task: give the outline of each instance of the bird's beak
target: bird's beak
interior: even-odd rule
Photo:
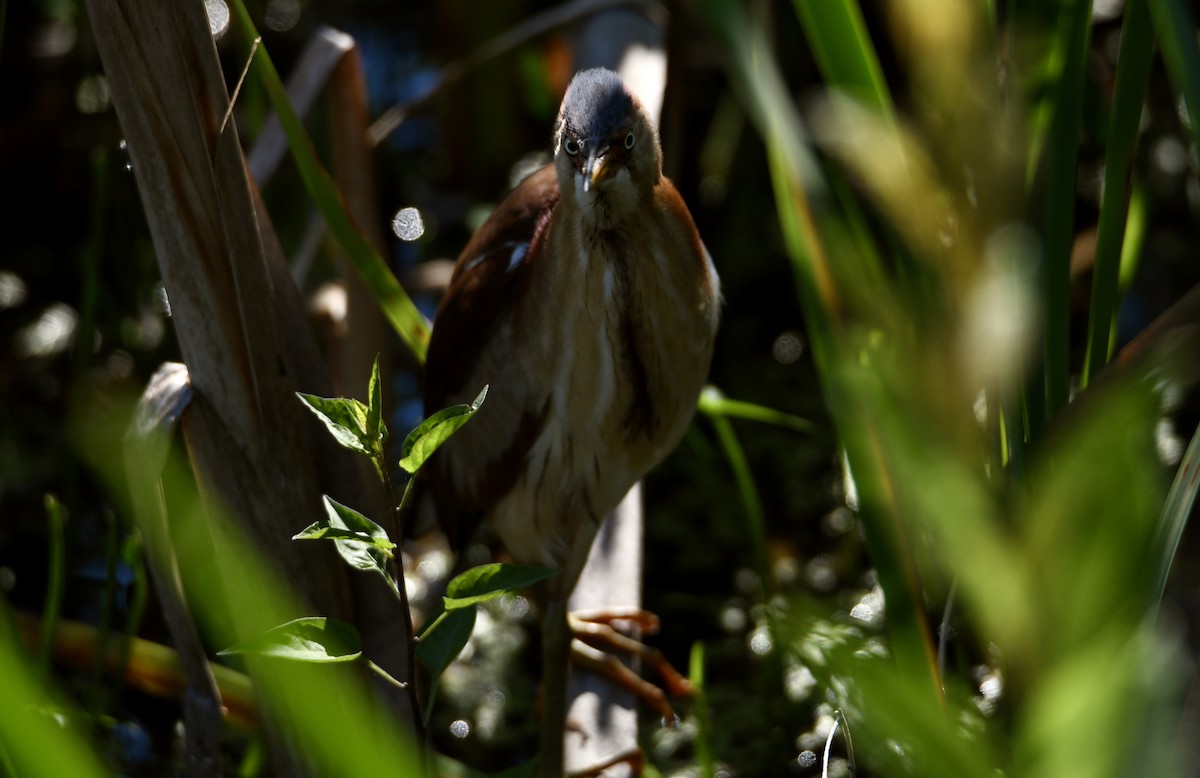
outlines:
[[[584,191],[588,192],[593,185],[599,183],[611,175],[612,167],[608,162],[607,148],[593,147],[584,164],[582,172],[584,179],[583,185]]]

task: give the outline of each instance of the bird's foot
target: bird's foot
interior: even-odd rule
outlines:
[[[574,661],[607,677],[614,683],[637,697],[653,710],[661,715],[666,726],[675,726],[679,720],[667,697],[687,697],[692,695],[692,687],[688,680],[671,665],[660,651],[618,631],[613,625],[619,622],[631,622],[649,634],[658,630],[658,619],[654,614],[638,609],[623,611],[608,611],[588,613],[575,612],[568,615],[568,624],[572,635],[571,656]],[[662,680],[662,688],[642,678],[615,656],[618,652],[635,657],[655,671]]]

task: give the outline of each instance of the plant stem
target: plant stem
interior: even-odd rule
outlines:
[[[409,697],[413,722],[419,743],[425,743],[426,735],[423,714],[416,687],[416,640],[410,604],[405,583],[402,546],[403,528],[401,513],[409,495],[412,479],[407,483],[402,501],[397,505],[395,491],[385,456],[382,452],[375,458],[386,489],[390,514],[388,529],[396,546],[391,558],[392,587],[400,601],[404,624],[404,633],[408,642],[405,652],[406,676],[404,687]]]
[[[383,679],[399,689],[407,691],[410,689],[410,684],[406,682],[400,681],[395,678],[383,668],[371,660],[367,659],[366,662],[367,667]]]

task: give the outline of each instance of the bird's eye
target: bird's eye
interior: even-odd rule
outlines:
[[[626,149],[631,149],[635,142],[635,137],[633,133],[629,133],[625,138],[624,145]]]
[[[573,156],[577,155],[580,150],[580,146],[578,142],[570,138],[566,138],[563,144],[563,148],[569,155]]]

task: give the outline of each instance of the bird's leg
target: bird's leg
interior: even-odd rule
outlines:
[[[566,714],[566,697],[571,636],[566,613],[565,598],[560,596],[552,589],[545,610],[542,635],[543,663],[541,741],[541,752],[539,760],[539,775],[543,778],[557,778],[563,775],[564,755],[564,734]]]
[[[673,667],[660,651],[615,630],[610,622],[631,619],[653,631],[657,624],[657,617],[647,612],[639,610],[631,613],[607,613],[595,618],[588,614],[571,613],[567,616],[569,629],[574,639],[571,646],[571,656],[574,661],[606,676],[614,683],[633,694],[662,716],[671,725],[676,719],[674,711],[667,699],[667,694],[678,697],[691,696],[692,688],[688,680]],[[643,679],[615,657],[612,652],[621,652],[635,657],[656,671],[662,679],[666,691]]]

